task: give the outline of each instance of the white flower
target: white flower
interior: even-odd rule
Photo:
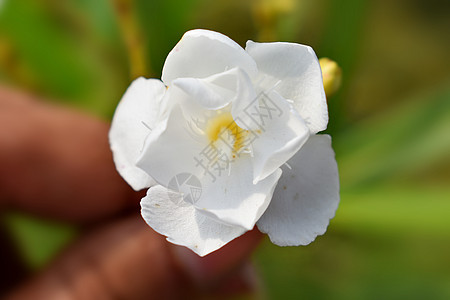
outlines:
[[[256,43],[248,40],[245,50],[225,35],[206,30],[188,31],[167,57],[163,70],[162,80],[138,78],[131,84],[116,110],[110,133],[110,141],[117,169],[125,180],[136,190],[151,187],[141,202],[143,219],[156,231],[166,236],[169,242],[185,246],[202,256],[214,251],[257,225],[262,232],[268,233],[272,241],[279,245],[306,245],[325,232],[329,220],[333,217],[339,201],[339,188],[337,167],[329,135],[315,135],[326,128],[328,116],[320,66],[313,50],[307,46],[291,43]]]

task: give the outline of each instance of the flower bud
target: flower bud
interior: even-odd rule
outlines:
[[[319,61],[322,71],[324,89],[327,97],[332,96],[340,88],[342,79],[342,71],[336,62],[327,58],[320,58]]]

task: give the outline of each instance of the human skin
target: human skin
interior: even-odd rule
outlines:
[[[83,228],[79,237],[45,268],[25,281],[7,295],[5,299],[152,299],[224,296],[255,292],[255,275],[248,260],[262,236],[257,230],[252,231],[202,259],[185,248],[171,244],[145,224],[138,214],[140,199],[144,192],[134,192],[116,172],[108,144],[108,123],[73,109],[58,106],[6,87],[0,87],[0,207],[2,211],[17,210],[38,216],[78,224]]]

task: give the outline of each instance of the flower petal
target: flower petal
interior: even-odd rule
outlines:
[[[149,174],[157,182],[162,185],[167,187],[170,181],[177,175],[183,173],[193,173],[197,168],[194,158],[195,154],[200,153],[208,143],[205,136],[196,134],[188,120],[185,119],[179,104],[175,104],[167,118],[156,127],[147,138],[143,151],[137,161],[137,166],[141,168]]]
[[[242,71],[237,74],[238,81],[237,79],[236,84],[236,95],[233,101],[231,109],[231,113],[236,124],[241,128],[245,130],[256,130],[260,127],[258,122],[254,120],[254,118],[251,114],[251,112],[258,114],[259,112],[258,98],[252,82],[250,78]]]
[[[328,113],[322,78],[321,69],[317,58],[311,47],[293,43],[256,43],[248,40],[246,50],[253,58],[256,62],[260,73],[264,75],[260,77],[259,85],[266,90],[274,88],[285,98],[293,101],[293,105],[300,115],[305,121],[312,133],[316,133],[325,129],[328,122]]]
[[[169,98],[179,102],[182,106],[184,115],[188,118],[205,121],[215,114],[211,111],[224,108],[232,101],[231,113],[235,122],[242,128],[247,130],[259,128],[258,124],[252,120],[252,117],[245,111],[259,111],[257,104],[256,94],[251,80],[245,72],[238,68],[232,69],[203,79],[191,78],[177,78],[172,82],[173,88],[170,89],[171,94]]]
[[[135,165],[137,159],[143,147],[145,139],[155,125],[159,114],[160,105],[166,89],[164,84],[159,80],[140,77],[134,81],[127,90],[121,100],[117,108],[113,118],[109,135],[109,139],[115,164],[118,171],[121,175],[133,189],[138,190],[148,187],[154,183],[153,179],[142,170]]]
[[[178,43],[166,58],[162,73],[162,80],[167,85],[171,85],[173,79],[187,77],[204,78],[227,70],[236,67],[243,69],[250,76],[256,75],[257,71],[256,63],[254,61],[243,48],[225,35],[212,31],[196,29],[186,32]]]
[[[255,183],[267,177],[291,158],[299,150],[309,137],[309,130],[302,119],[291,105],[277,93],[273,91],[267,94],[260,94],[259,119],[261,127],[260,134],[254,138],[253,145],[252,143],[254,168],[253,182]]]
[[[172,81],[172,85],[185,93],[185,103],[186,109],[194,103],[198,104],[202,107],[196,109],[220,109],[224,107],[237,97],[238,87],[242,86],[241,81],[247,79],[245,87],[251,88],[251,82],[247,75],[237,67],[202,79],[194,78],[178,78]]]
[[[243,234],[246,230],[241,227],[221,224],[204,215],[199,213],[192,205],[188,206],[180,206],[176,204],[183,196],[179,193],[174,192],[159,185],[149,188],[146,196],[141,201],[141,214],[149,226],[159,233],[166,236],[168,241],[175,244],[185,246],[189,248],[200,256],[204,256],[218,249],[237,237]]]
[[[218,109],[222,108],[228,104],[231,99],[230,94],[232,92],[210,83],[204,80],[195,78],[179,78],[174,80],[172,84],[176,87],[182,90],[187,94],[192,97],[193,100],[204,107],[210,109]]]
[[[252,161],[248,158],[240,158],[229,164],[231,169],[229,174],[224,170],[221,176],[216,176],[213,181],[209,176],[202,179],[202,192],[201,196],[195,204],[201,213],[205,214],[218,221],[233,225],[240,226],[248,230],[252,229],[257,221],[265,211],[270,202],[274,190],[282,172],[278,169],[265,179],[255,184],[252,183]],[[214,174],[218,175],[216,171]]]
[[[304,146],[289,162],[293,170],[283,170],[283,175],[275,191],[273,199],[268,208],[257,224],[260,231],[268,234],[272,242],[281,246],[293,246],[310,244],[318,235],[324,234],[331,218],[333,218],[339,202],[339,182],[337,166],[331,146],[331,138],[327,135],[311,136]]]

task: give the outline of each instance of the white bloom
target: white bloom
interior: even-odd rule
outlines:
[[[166,236],[170,242],[188,247],[202,256],[214,251],[257,225],[260,230],[268,234],[273,242],[279,245],[306,245],[324,232],[337,207],[339,200],[338,173],[329,135],[314,135],[326,128],[328,116],[320,66],[313,50],[307,46],[290,43],[256,43],[248,40],[245,50],[224,35],[206,30],[188,31],[167,57],[163,70],[162,80],[137,78],[128,89],[116,110],[110,133],[110,141],[117,169],[125,180],[136,190],[151,187],[141,202],[143,219],[156,231]]]

